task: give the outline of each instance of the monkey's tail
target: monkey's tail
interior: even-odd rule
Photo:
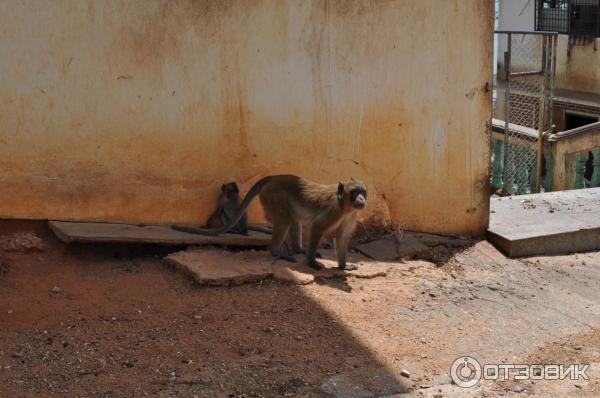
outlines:
[[[207,235],[212,236],[221,234],[227,232],[236,225],[245,213],[247,208],[251,202],[260,192],[265,185],[271,180],[270,176],[262,178],[254,184],[245,196],[239,208],[238,212],[231,220],[228,224],[223,226],[223,227],[212,229],[197,228],[181,226],[171,226],[172,229],[184,232],[202,235]]]

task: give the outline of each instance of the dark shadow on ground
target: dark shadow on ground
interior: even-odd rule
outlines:
[[[229,288],[213,288],[201,287],[163,263],[164,247],[131,245],[66,245],[56,240],[44,226],[13,223],[0,227],[0,234],[32,229],[47,242],[46,251],[39,253],[2,253],[9,272],[0,279],[0,325],[0,362],[4,367],[0,375],[0,396],[56,394],[74,396],[134,397],[143,395],[204,396],[283,396],[287,394],[343,397],[384,395],[406,391],[405,379],[396,377],[339,320],[334,318],[299,287],[281,284],[273,280]]]

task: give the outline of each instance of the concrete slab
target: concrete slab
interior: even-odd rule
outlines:
[[[273,269],[271,263],[273,260],[265,257],[263,252],[248,251],[233,253],[222,250],[212,249],[208,250],[188,251],[181,251],[170,255],[165,258],[167,262],[190,276],[199,283],[205,285],[222,286],[237,285],[261,281],[273,275]]]
[[[313,274],[317,277],[324,278],[346,278],[350,277],[359,278],[364,278],[368,279],[378,277],[382,277],[386,276],[388,271],[391,266],[388,263],[368,261],[366,264],[359,261],[350,260],[358,265],[358,269],[353,271],[344,271],[339,269],[336,260],[318,259],[325,268],[318,271],[314,271],[309,268],[302,271]]]
[[[126,224],[87,222],[75,222],[49,221],[49,226],[59,239],[65,242],[125,242],[173,245],[219,245],[267,247],[271,240],[271,235],[259,232],[249,231],[249,235],[227,234],[216,236],[202,236],[173,230],[168,226],[159,226],[155,225],[141,226]]]
[[[490,205],[491,210],[488,234],[489,240],[497,246],[509,256],[514,257],[537,255],[548,255],[573,253],[600,249],[600,188],[586,189],[498,198],[492,198]]]
[[[283,283],[299,285],[304,285],[312,283],[315,279],[315,275],[311,273],[307,273],[303,266],[297,265],[293,265],[291,266],[283,266],[273,267],[273,277],[277,280]]]
[[[456,248],[462,248],[472,246],[474,243],[474,241],[470,239],[457,237],[446,236],[433,234],[418,232],[404,232],[402,237],[411,237],[417,240],[421,243],[429,247],[434,247],[440,245]]]
[[[380,261],[389,261],[404,258],[412,258],[425,252],[428,250],[428,246],[422,243],[413,235],[405,234],[398,243],[392,235],[357,246],[356,249],[363,254],[373,259]]]
[[[304,256],[297,256],[298,263],[291,263],[273,258],[267,251],[244,251],[235,253],[217,249],[198,249],[177,252],[166,257],[165,261],[189,275],[199,283],[204,285],[221,286],[236,285],[255,282],[272,277],[283,283],[303,285],[312,283],[318,278],[372,278],[386,276],[391,265],[384,263],[370,262],[364,266],[358,261],[359,269],[354,271],[343,271],[338,269],[336,261],[331,259],[319,259],[325,268],[321,270],[314,270],[303,264]]]

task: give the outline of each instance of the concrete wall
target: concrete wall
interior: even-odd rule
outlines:
[[[572,46],[570,57],[567,56],[569,39],[567,35],[559,35],[557,48],[556,75],[555,87],[590,92],[600,93],[600,39],[596,38],[596,46],[597,50],[594,50],[594,43],[583,46]]]
[[[364,217],[380,223],[398,222],[403,228],[450,233],[482,233],[488,221],[489,134],[486,127],[491,111],[491,94],[483,88],[491,80],[492,1],[467,0],[326,1],[234,0],[21,1],[1,0],[0,5],[0,170],[0,216],[8,217],[149,222],[201,222],[211,210],[221,183],[236,179],[244,191],[263,174],[294,173],[327,184],[353,176],[367,181],[371,200]],[[255,205],[250,216],[257,217],[260,212]]]
[[[535,30],[535,4],[536,0],[499,0],[499,11],[498,30],[507,30],[530,31]]]
[[[557,50],[556,73],[556,83],[555,87],[583,91],[600,93],[600,51],[594,50],[594,45],[590,44],[583,46],[572,46],[570,58],[567,56],[569,35],[559,35]],[[535,30],[535,0],[499,0],[498,30],[512,30],[531,31]],[[507,47],[505,35],[500,35],[498,43],[498,59],[499,67],[503,69],[503,54]],[[600,39],[596,39],[596,47],[600,48]],[[499,78],[503,79],[503,75],[499,73]]]

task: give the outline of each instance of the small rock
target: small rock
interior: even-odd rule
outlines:
[[[25,233],[16,233],[11,235],[6,238],[2,239],[1,246],[5,251],[10,252],[18,252],[22,253],[35,252],[40,252],[45,250],[46,246],[43,240],[34,234],[29,232]]]
[[[12,310],[8,310],[7,312],[10,316],[11,313],[12,315],[14,311]]]
[[[60,287],[56,286],[54,286],[51,290],[52,293],[61,293],[62,291],[62,289]]]
[[[513,388],[513,391],[517,393],[520,393],[526,390],[525,389],[523,386],[519,385],[518,385]]]
[[[267,326],[262,328],[262,331],[266,333],[274,333],[275,331],[273,327]]]
[[[574,386],[579,389],[583,388],[581,387],[583,386],[579,384],[575,384]]]
[[[578,350],[582,350],[582,347],[580,346],[575,346],[574,349],[580,351]]]
[[[406,378],[410,378],[410,372],[408,370],[404,369],[402,369],[400,373],[400,375],[406,377]]]
[[[423,389],[428,389],[432,387],[432,385],[428,384],[424,384],[420,385],[420,388]]]
[[[436,290],[432,290],[429,292],[429,296],[433,298],[437,297],[439,294]]]

